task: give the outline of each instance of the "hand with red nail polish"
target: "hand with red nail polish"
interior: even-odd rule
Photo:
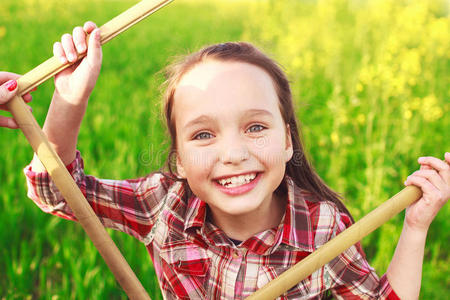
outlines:
[[[6,103],[12,99],[16,95],[17,89],[18,83],[17,85],[17,80],[20,76],[20,75],[8,72],[0,72],[0,110],[7,110]],[[0,116],[0,127],[3,127],[15,129],[19,127],[18,126],[14,119],[10,117]],[[24,101],[29,102],[32,100],[31,94],[27,93],[27,94],[23,96]]]

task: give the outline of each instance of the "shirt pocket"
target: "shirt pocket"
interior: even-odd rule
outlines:
[[[161,249],[160,255],[162,262],[163,273],[177,299],[207,299],[206,290],[205,286],[209,279],[209,272],[211,261],[207,254],[206,250],[194,244],[188,242],[186,243],[182,243],[176,246],[172,246]]]

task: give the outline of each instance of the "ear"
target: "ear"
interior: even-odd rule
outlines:
[[[177,154],[176,161],[176,166],[178,175],[182,178],[186,178],[186,176],[184,168],[182,164],[179,156]]]
[[[292,138],[289,124],[287,124],[286,127],[286,146],[285,151],[286,157],[285,161],[287,162],[292,158],[293,154]]]

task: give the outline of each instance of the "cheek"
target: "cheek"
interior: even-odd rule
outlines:
[[[253,153],[261,162],[267,166],[282,166],[286,163],[285,140],[275,135],[271,136],[266,136],[258,138],[251,142],[251,148]]]
[[[180,155],[183,166],[186,172],[186,177],[196,177],[205,175],[209,173],[211,169],[216,158],[216,155],[214,151],[205,149],[193,148],[186,147],[182,149]]]

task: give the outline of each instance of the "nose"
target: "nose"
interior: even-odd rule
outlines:
[[[248,159],[249,157],[249,153],[248,148],[244,141],[242,141],[240,137],[234,136],[226,139],[222,145],[221,155],[220,159],[223,164],[227,164],[236,165]]]

